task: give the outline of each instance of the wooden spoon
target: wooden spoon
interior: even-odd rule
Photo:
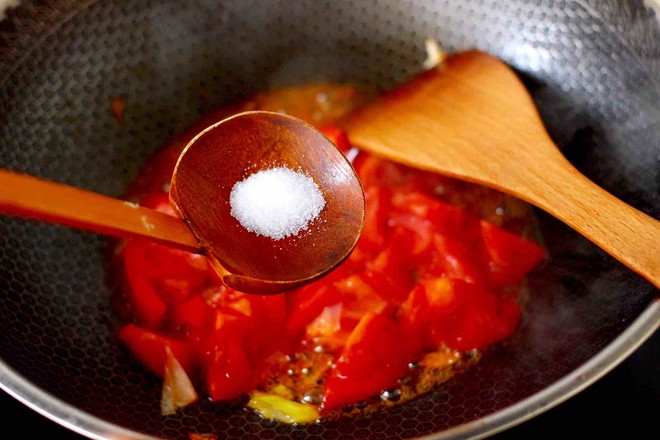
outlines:
[[[257,293],[274,293],[294,288],[321,276],[336,266],[349,255],[361,233],[364,217],[364,196],[356,174],[341,152],[316,129],[296,118],[270,112],[247,112],[221,121],[206,129],[190,142],[180,157],[173,176],[170,196],[174,206],[184,219],[84,190],[0,169],[0,213],[15,215],[119,237],[144,237],[191,252],[205,253],[226,284],[241,291]],[[282,165],[295,170],[301,170],[313,179],[323,193],[327,205],[306,231],[278,241],[249,232],[230,215],[229,194],[234,184],[255,171]]]
[[[471,51],[451,56],[439,67],[423,74],[348,116],[343,124],[353,144],[377,155],[405,164],[488,186],[516,196],[548,212],[570,226],[656,286],[660,288],[660,222],[622,202],[586,178],[565,159],[548,135],[530,96],[514,72],[500,60],[481,52]]]
[[[346,258],[354,247],[361,233],[365,214],[364,196],[360,182],[353,168],[336,146],[313,127],[293,117],[271,112],[257,111],[237,114],[209,127],[196,136],[184,150],[176,165],[170,191],[170,200],[201,241],[202,246],[210,250],[207,255],[225,283],[242,291],[261,293],[273,293],[293,288],[323,275]],[[249,232],[231,216],[229,206],[230,193],[235,183],[258,171],[282,166],[294,170],[301,170],[315,181],[324,193],[325,207],[311,225],[308,231],[278,241]]]

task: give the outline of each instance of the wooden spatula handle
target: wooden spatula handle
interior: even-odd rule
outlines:
[[[536,173],[529,173],[529,186],[520,195],[564,222],[582,234],[631,269],[641,275],[660,289],[660,222],[625,203],[598,186],[578,171],[558,153],[555,160],[548,161],[538,168]]]
[[[0,213],[20,216],[118,237],[145,237],[189,251],[196,252],[200,250],[199,242],[184,222],[178,218],[127,202],[76,188],[0,169]]]

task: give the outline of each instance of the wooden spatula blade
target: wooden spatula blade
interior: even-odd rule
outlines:
[[[586,178],[565,159],[548,135],[531,98],[516,74],[503,62],[482,52],[473,51],[452,55],[440,66],[417,77],[348,116],[342,124],[353,144],[372,153],[401,163],[492,187],[526,200],[560,219],[660,288],[660,222],[622,202]]]

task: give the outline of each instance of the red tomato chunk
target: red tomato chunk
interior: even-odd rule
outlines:
[[[327,277],[292,292],[277,296],[244,295],[221,284],[205,258],[141,240],[128,241],[122,249],[123,270],[129,287],[125,297],[135,322],[122,327],[118,337],[151,372],[163,376],[167,347],[194,381],[213,400],[234,399],[261,387],[273,356],[297,353],[308,347],[322,347],[333,356],[332,365],[320,380],[324,411],[369,398],[395,386],[409,371],[408,365],[443,346],[460,351],[483,349],[512,335],[522,317],[515,287],[545,255],[541,247],[529,240],[492,225],[445,201],[437,195],[438,177],[360,153],[354,163],[364,187],[367,208],[363,235],[349,259]],[[145,204],[173,215],[165,192],[156,192],[145,198]],[[345,134],[336,127],[326,127],[323,132],[345,152],[351,149]]]

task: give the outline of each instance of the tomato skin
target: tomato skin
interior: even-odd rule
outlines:
[[[207,285],[214,282],[215,276],[207,260],[203,256],[175,249],[146,240],[134,239],[126,242],[122,254],[124,268],[126,279],[133,294],[131,300],[135,309],[135,315],[139,322],[150,328],[157,328],[161,321],[167,305],[177,304],[185,301],[194,294],[199,292]]]
[[[253,390],[256,384],[256,377],[253,366],[244,347],[247,340],[245,330],[239,321],[227,316],[218,329],[211,333],[201,346],[206,382],[206,389],[211,399],[218,401],[237,398]]]
[[[430,220],[409,215],[407,212],[403,214],[395,212],[390,217],[389,222],[392,226],[392,232],[390,240],[391,244],[397,246],[400,250],[401,254],[406,257],[410,264],[418,268],[427,264],[430,259],[430,254],[433,246],[434,226]]]
[[[161,299],[150,282],[143,268],[146,257],[146,249],[145,242],[140,240],[131,240],[126,242],[122,250],[123,266],[124,274],[128,288],[126,291],[127,297],[127,301],[130,306],[132,315],[139,325],[143,326],[149,329],[157,329],[161,326],[167,311],[167,305]]]
[[[215,352],[207,366],[206,381],[206,387],[210,397],[216,401],[235,399],[253,390],[256,384],[256,379],[250,373],[253,367],[249,363],[247,356],[240,340],[234,339],[224,341],[223,347]]]
[[[486,278],[486,265],[482,258],[483,253],[483,249],[480,243],[439,234],[434,235],[434,242],[435,252],[434,256],[436,267],[451,278],[464,280],[471,283],[482,284]]]
[[[401,214],[407,214],[409,218],[413,218],[428,221],[433,225],[434,232],[439,232],[446,235],[457,235],[465,232],[471,221],[476,223],[476,219],[472,219],[465,211],[440,200],[420,192],[416,191],[397,190],[393,193],[392,200],[392,205],[396,208],[396,212]]]
[[[324,308],[341,302],[341,297],[338,290],[332,285],[324,282],[317,282],[308,285],[293,292],[287,294],[287,300],[288,318],[286,326],[286,331],[289,336],[297,337],[304,333],[306,326],[314,320],[322,312]]]
[[[541,247],[532,241],[504,230],[485,221],[480,221],[480,227],[488,259],[489,275],[489,284],[495,288],[500,288],[515,284],[521,281],[544,257],[545,252]]]
[[[483,278],[480,257],[483,252],[477,219],[467,215],[465,211],[420,192],[397,189],[392,196],[392,211],[389,222],[395,229],[391,241],[409,243],[399,248],[419,274],[429,270],[435,276],[448,272],[458,278],[472,277],[479,281]]]
[[[425,350],[431,351],[437,349],[444,342],[445,336],[444,332],[439,331],[443,325],[448,325],[447,321],[457,309],[459,305],[451,280],[445,276],[438,278],[430,279],[418,284],[410,293],[406,301],[401,307],[400,314],[404,324],[419,340]]]
[[[333,284],[341,294],[342,308],[341,325],[342,329],[351,331],[366,314],[371,313],[381,313],[388,309],[391,304],[378,294],[375,289],[366,279],[365,275],[355,274],[337,281]]]
[[[135,239],[128,242],[131,246],[137,246],[142,248],[141,262],[132,261],[131,264],[139,266],[162,300],[168,304],[176,304],[184,301],[197,292],[206,284],[216,282],[217,276],[204,256],[176,249],[145,240]],[[157,192],[149,195],[141,201],[141,205],[173,216],[177,216],[169,201],[169,194],[165,192]]]
[[[200,339],[213,324],[214,310],[207,302],[202,295],[194,295],[188,300],[173,307],[171,319],[174,327],[185,334],[187,338],[196,340]]]
[[[402,307],[402,319],[423,342],[425,349],[432,350],[444,344],[456,350],[482,349],[491,344],[503,340],[515,331],[521,316],[520,306],[514,299],[504,299],[480,286],[457,279],[450,279],[445,276],[434,280],[427,281],[414,289]]]
[[[344,330],[341,326],[343,305],[341,303],[325,307],[319,316],[306,327],[306,340],[312,341],[316,344],[320,344],[333,350],[337,350],[345,345],[346,341],[350,335],[349,331]]]
[[[415,358],[417,347],[405,340],[404,335],[396,321],[379,314],[370,312],[364,315],[349,337],[342,352],[325,384],[323,407],[326,411],[338,406],[363,400],[395,385],[398,379],[405,375],[408,369],[407,364]]]
[[[123,343],[144,366],[158,376],[163,377],[166,358],[166,352],[165,348],[169,347],[173,355],[179,362],[186,372],[190,372],[195,362],[195,351],[193,346],[186,342],[177,340],[162,334],[138,327],[134,324],[127,324],[119,330],[118,335],[119,340]]]
[[[365,215],[363,231],[358,243],[358,248],[369,251],[376,252],[383,248],[389,236],[388,215],[391,208],[391,192],[385,188],[373,187],[368,187],[364,190],[365,198]]]
[[[205,257],[155,243],[148,243],[146,254],[143,266],[151,282],[157,289],[162,300],[169,304],[176,304],[184,301],[194,294],[201,291],[211,278],[209,274],[212,270]]]
[[[392,162],[373,156],[365,154],[360,154],[354,162],[354,166],[362,183],[363,187],[367,188],[372,187],[377,187],[390,189],[404,185],[411,180],[411,174],[401,166]]]
[[[453,285],[457,295],[461,300],[460,319],[454,320],[455,326],[446,336],[446,344],[454,349],[463,351],[474,349],[482,349],[509,336],[515,331],[521,316],[520,306],[514,299],[502,299],[491,292],[478,286],[458,281],[454,281]]]
[[[371,286],[376,290],[381,297],[396,304],[402,303],[406,299],[409,292],[415,284],[412,275],[412,269],[408,265],[408,261],[406,261],[406,254],[400,249],[390,245],[379,253],[373,260],[366,264],[366,278]]]

